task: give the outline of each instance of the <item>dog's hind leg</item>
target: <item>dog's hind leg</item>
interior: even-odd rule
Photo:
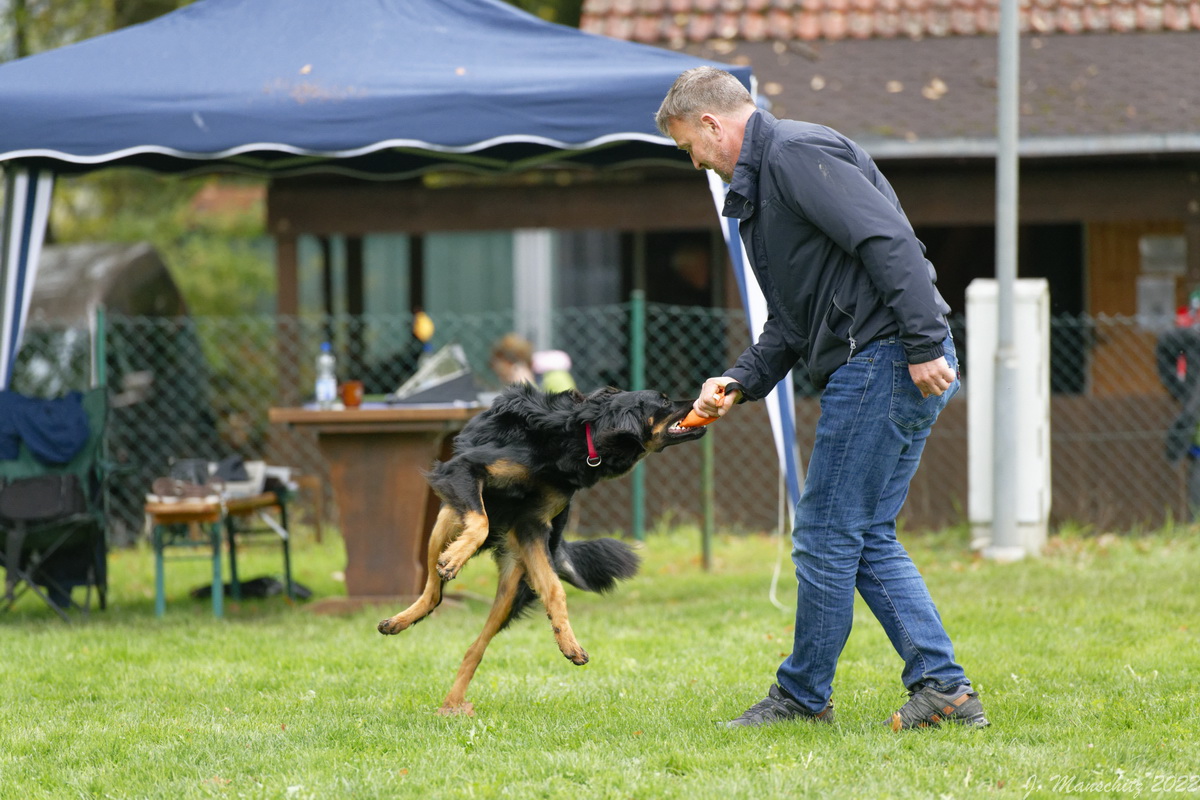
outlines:
[[[575,637],[568,618],[564,588],[549,560],[545,539],[540,536],[520,542],[521,559],[527,572],[527,579],[545,607],[558,645],[564,656],[578,666],[588,663],[588,655]]]
[[[383,635],[396,634],[417,623],[429,614],[441,603],[443,582],[437,570],[438,559],[448,543],[453,540],[462,528],[459,515],[450,505],[442,505],[430,537],[426,560],[427,577],[423,592],[415,602],[407,609],[378,623],[377,628]]]
[[[480,635],[469,648],[459,669],[451,689],[438,712],[443,715],[460,714],[473,715],[473,705],[465,700],[466,689],[477,668],[490,641],[509,619],[513,603],[524,574],[523,569],[517,559],[507,555],[502,562],[494,603]]]

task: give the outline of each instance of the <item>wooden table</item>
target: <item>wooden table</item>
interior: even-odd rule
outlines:
[[[347,559],[345,578],[348,597],[359,600],[409,598],[421,593],[426,577],[425,555],[431,526],[440,504],[421,473],[436,459],[449,458],[453,435],[485,408],[481,405],[394,406],[366,404],[356,409],[270,408],[269,421],[314,429],[329,471],[340,518]]]

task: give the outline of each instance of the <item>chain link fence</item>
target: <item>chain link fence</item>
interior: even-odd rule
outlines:
[[[324,465],[312,432],[268,423],[269,407],[298,405],[311,400],[316,355],[323,340],[333,342],[340,379],[361,378],[369,395],[391,392],[412,374],[422,350],[409,315],[388,316],[164,318],[110,316],[105,323],[107,379],[113,404],[107,441],[110,458],[122,466],[112,482],[113,542],[133,541],[143,530],[142,504],[147,488],[177,457],[219,459],[236,454],[320,477],[326,509],[334,510]],[[1051,326],[1053,519],[1115,530],[1187,518],[1186,469],[1165,456],[1165,435],[1180,412],[1180,404],[1162,386],[1155,364],[1156,335],[1131,318],[1058,317]],[[559,310],[552,318],[552,343],[572,356],[572,373],[581,391],[603,386],[634,387],[633,365],[644,364],[645,386],[679,398],[693,398],[704,378],[722,372],[749,343],[742,311],[630,303]],[[765,406],[755,402],[711,427],[716,467],[715,518],[719,528],[740,531],[775,529],[779,515],[779,479]],[[902,518],[909,527],[941,527],[966,521],[967,473],[966,401],[952,402],[934,430]],[[90,333],[35,326],[29,328],[13,379],[13,390],[36,396],[53,396],[90,385]],[[703,519],[701,446],[670,448],[643,463],[647,527]],[[488,365],[492,343],[521,324],[510,313],[437,316],[432,349],[454,342],[462,346],[480,383],[498,388]],[[632,482],[627,478],[602,484],[578,497],[573,523],[580,534],[631,530]],[[819,399],[801,376],[797,377],[796,423],[802,459],[806,461],[819,411]],[[960,317],[952,325],[963,358],[964,394],[970,391],[972,365],[965,361],[967,331]]]

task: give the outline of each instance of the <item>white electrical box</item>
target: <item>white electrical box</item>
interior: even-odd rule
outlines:
[[[1004,393],[1002,400],[1015,403],[1017,418],[1017,441],[999,445],[1014,448],[1017,460],[1017,523],[1019,543],[1025,555],[1038,555],[1046,543],[1051,500],[1050,375],[1050,302],[1048,284],[1044,279],[1018,279],[1014,286],[1014,346],[1017,358],[1016,385]],[[963,383],[968,405],[968,444],[969,472],[968,511],[973,548],[984,549],[992,545],[994,452],[993,406],[996,401],[995,378],[998,309],[998,285],[994,279],[975,279],[967,287],[967,374]]]

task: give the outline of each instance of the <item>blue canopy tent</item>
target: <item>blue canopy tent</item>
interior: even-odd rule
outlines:
[[[8,387],[16,354],[19,348],[33,289],[53,188],[53,174],[45,169],[16,168],[6,172],[4,200],[0,225],[0,295],[3,299],[0,318],[0,391]]]
[[[185,173],[222,167],[276,177],[311,171],[341,172],[368,178],[398,178],[449,166],[484,171],[519,170],[551,163],[608,166],[648,161],[682,163],[655,128],[651,117],[671,81],[683,70],[706,62],[692,56],[594,35],[543,21],[498,0],[358,0],[339,3],[292,0],[203,0],[153,21],[0,66],[0,96],[6,123],[0,127],[0,158],[66,173],[122,164]],[[730,68],[749,85],[749,67]]]
[[[54,176],[122,165],[176,173],[239,171],[273,178],[323,171],[377,180],[409,178],[428,171],[454,169],[496,173],[565,166],[593,168],[664,163],[690,168],[688,159],[654,129],[653,114],[674,78],[683,70],[708,62],[688,55],[594,35],[544,21],[497,0],[202,0],[156,20],[0,66],[0,161],[6,176],[2,257],[3,331],[0,337],[0,390],[9,385],[44,231]],[[720,64],[750,86],[750,68]]]

